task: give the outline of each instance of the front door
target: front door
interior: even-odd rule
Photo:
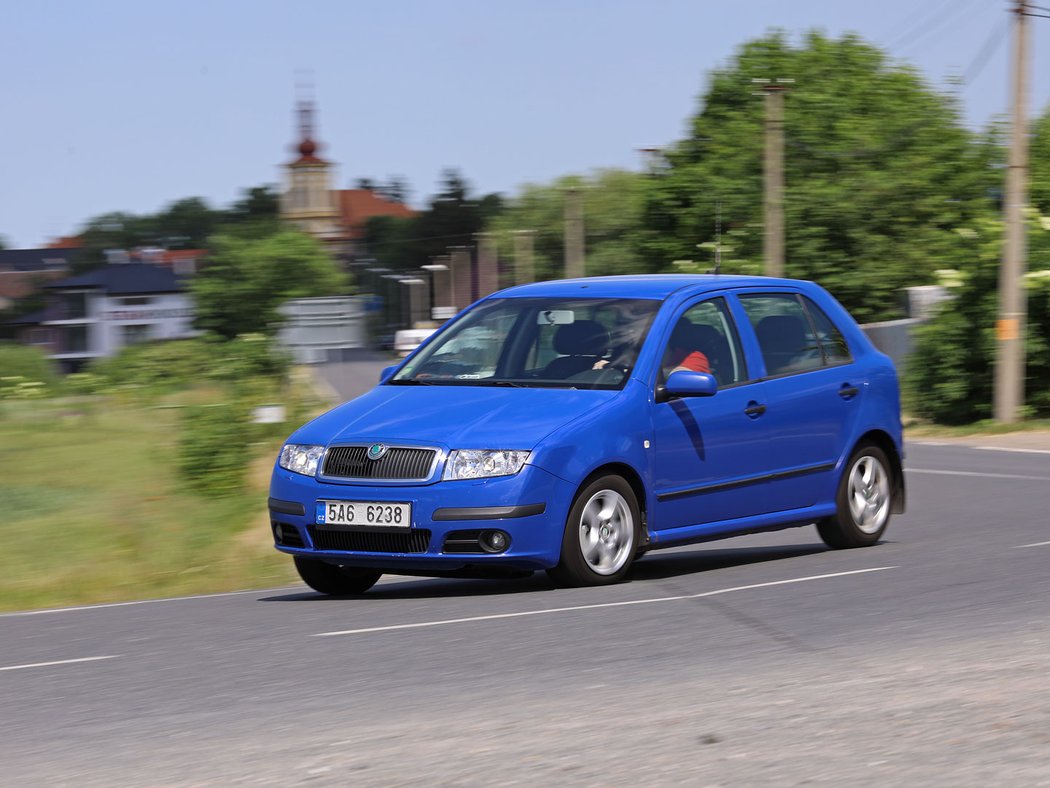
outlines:
[[[657,498],[649,528],[661,531],[774,512],[767,494],[769,470],[763,384],[751,378],[726,299],[715,296],[684,308],[667,343],[655,384],[659,387],[675,367],[711,372],[719,382],[719,390],[714,396],[684,398],[655,403],[653,416],[652,463],[652,483]]]

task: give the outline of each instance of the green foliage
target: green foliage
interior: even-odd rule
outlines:
[[[237,493],[244,481],[252,427],[247,409],[231,403],[188,406],[180,412],[180,435],[178,455],[179,473],[193,490],[209,496],[219,496]]]
[[[1030,200],[1032,205],[1045,215],[1050,215],[1050,106],[1048,106],[1038,120],[1033,124],[1029,155],[1030,167]]]
[[[243,334],[274,334],[282,321],[277,306],[290,299],[317,296],[341,295],[349,290],[346,279],[319,241],[303,233],[289,230],[258,239],[217,236],[213,238],[207,264],[190,284],[197,311],[196,327],[230,338]]]
[[[1003,230],[1001,220],[985,219],[976,223],[975,228],[961,234],[965,247],[959,270],[948,272],[953,299],[942,305],[933,320],[918,328],[915,351],[908,363],[905,376],[905,396],[908,409],[920,417],[945,424],[962,424],[990,418],[996,353],[995,325],[998,312],[998,272],[1001,255]],[[1026,398],[1028,414],[1040,417],[1050,416],[1050,221],[1033,218],[1028,227],[1030,266],[1033,270],[1026,278],[1028,317],[1026,340]]]
[[[47,390],[54,390],[59,384],[59,378],[48,357],[37,348],[8,342],[0,342],[0,378],[19,378],[21,382],[36,382],[42,384]],[[15,385],[13,381],[9,385]]]
[[[989,147],[978,143],[962,125],[954,99],[931,90],[912,69],[892,62],[883,53],[850,34],[834,41],[814,31],[795,47],[780,32],[744,45],[729,66],[713,74],[688,137],[668,151],[668,169],[655,176],[646,207],[641,247],[648,270],[670,270],[671,260],[694,260],[709,268],[716,212],[720,203],[726,244],[723,271],[760,272],[762,258],[763,100],[752,95],[752,79],[794,79],[785,98],[785,208],[787,275],[816,280],[828,288],[862,321],[895,316],[895,291],[902,287],[931,281],[935,269],[951,266],[965,249],[954,229],[989,211]]]
[[[228,210],[214,209],[202,198],[194,197],[177,200],[155,214],[138,215],[125,212],[111,212],[89,219],[79,232],[83,245],[83,252],[75,266],[76,272],[90,269],[106,263],[105,250],[116,249],[131,250],[140,247],[160,247],[172,249],[207,248],[210,236],[217,233],[237,235],[268,235],[278,231],[278,193],[273,186],[265,185],[244,190],[242,198],[236,201]]]
[[[534,234],[534,262],[537,280],[564,276],[564,219],[566,191],[578,188],[582,194],[585,232],[586,270],[587,275],[603,275],[638,272],[642,265],[636,248],[649,183],[645,175],[607,168],[585,177],[565,176],[548,185],[526,185],[517,196],[505,202],[504,211],[487,224],[486,230],[496,232],[502,260],[514,259],[514,231],[531,230]]]
[[[366,223],[364,243],[369,253],[383,266],[398,270],[413,268],[430,263],[432,257],[446,254],[449,246],[474,244],[476,236],[488,221],[502,210],[502,198],[497,193],[480,197],[473,195],[469,184],[456,170],[450,169],[443,172],[439,191],[431,200],[427,208],[412,218],[374,217]],[[386,186],[378,186],[364,178],[358,185],[394,200],[407,193],[407,186],[395,179]]]
[[[286,354],[269,338],[260,334],[248,334],[227,340],[215,335],[207,335],[202,338],[149,343],[125,347],[115,356],[97,361],[92,365],[89,373],[93,379],[84,383],[85,388],[92,385],[99,389],[135,388],[155,395],[187,388],[202,381],[239,382],[255,378],[282,379],[291,363]]]

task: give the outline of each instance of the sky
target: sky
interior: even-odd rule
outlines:
[[[663,146],[682,138],[712,69],[725,66],[741,43],[780,27],[795,38],[813,27],[835,36],[852,31],[920,70],[933,87],[958,92],[967,124],[977,130],[1008,111],[1009,0],[414,0],[33,0],[8,0],[0,14],[0,229],[10,248],[32,247],[74,232],[89,218],[108,211],[152,212],[179,198],[200,196],[216,207],[227,206],[247,187],[279,182],[296,140],[294,109],[298,82],[307,74],[313,86],[322,156],[337,163],[334,186],[344,188],[361,176],[382,180],[396,174],[408,179],[413,204],[425,205],[445,167],[458,167],[477,191],[513,194],[522,185],[602,167],[642,168],[641,148]],[[1031,18],[1031,110],[1034,115],[1050,105],[1050,18]],[[948,78],[970,71],[966,85],[952,86]]]

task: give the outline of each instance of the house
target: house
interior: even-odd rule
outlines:
[[[84,274],[46,284],[47,304],[45,309],[13,321],[19,342],[40,347],[67,372],[77,371],[92,359],[113,355],[125,346],[151,340],[194,337],[192,300],[180,280],[170,268],[144,263],[108,264]]]
[[[17,301],[37,291],[47,282],[68,275],[71,265],[75,262],[80,251],[78,248],[45,248],[35,249],[0,250],[0,310],[9,308]]]

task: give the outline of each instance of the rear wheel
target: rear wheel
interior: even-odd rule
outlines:
[[[837,509],[836,514],[817,523],[818,533],[828,546],[837,549],[863,547],[877,543],[888,525],[892,509],[894,487],[891,466],[884,452],[877,446],[868,444],[858,447],[848,462],[837,491],[836,499]]]
[[[313,559],[294,555],[294,563],[299,574],[303,581],[314,590],[324,594],[337,596],[361,594],[373,586],[381,576],[381,571],[364,568],[340,566]]]
[[[610,584],[621,581],[628,572],[638,546],[640,515],[637,499],[631,487],[622,477],[610,475],[596,479],[588,484],[578,493],[570,510],[563,535],[561,557],[558,565],[548,572],[559,585],[573,586]]]

